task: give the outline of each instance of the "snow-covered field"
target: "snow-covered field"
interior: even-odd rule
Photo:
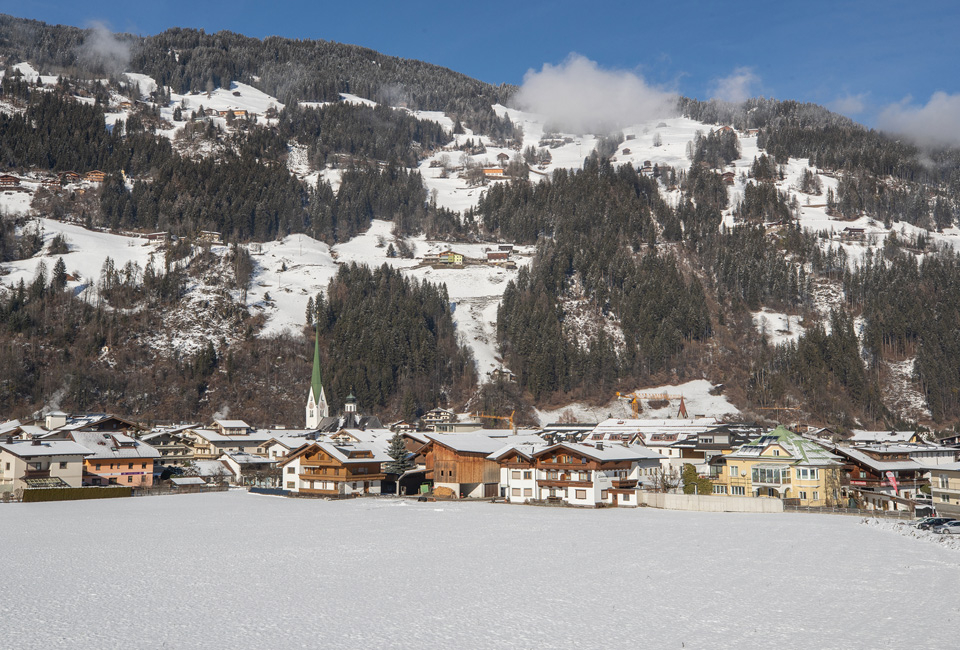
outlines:
[[[334,502],[264,497],[236,492],[84,502],[0,505],[0,541],[7,569],[6,596],[0,600],[0,640],[15,648],[346,648],[723,648],[955,648],[955,628],[960,620],[960,553],[841,516],[669,512],[651,509],[582,510],[468,503],[419,503],[386,498]]]

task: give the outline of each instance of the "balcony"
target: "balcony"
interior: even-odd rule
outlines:
[[[537,481],[538,487],[554,487],[558,488],[577,487],[593,487],[593,481],[564,480],[546,479],[546,480],[542,479]]]
[[[613,488],[620,489],[632,489],[637,487],[638,479],[629,479],[621,478],[619,479],[613,479],[611,482]]]
[[[30,469],[25,470],[22,479],[45,478],[51,478],[50,468],[42,470]]]

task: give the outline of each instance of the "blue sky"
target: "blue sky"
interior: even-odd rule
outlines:
[[[115,30],[150,35],[173,26],[196,27],[212,32],[224,29],[258,37],[277,35],[294,38],[317,38],[362,45],[388,54],[434,62],[488,82],[522,84],[526,71],[563,63],[572,52],[587,58],[603,69],[626,70],[642,76],[648,84],[696,97],[756,95],[821,103],[869,125],[907,114],[917,121],[933,109],[934,92],[946,93],[946,111],[960,110],[960,37],[960,3],[942,0],[911,4],[890,1],[777,3],[771,2],[574,2],[566,0],[491,3],[389,2],[271,2],[244,0],[229,2],[166,0],[147,2],[103,0],[93,3],[59,0],[32,0],[28,3],[0,0],[0,12],[56,23],[84,26],[97,19]]]

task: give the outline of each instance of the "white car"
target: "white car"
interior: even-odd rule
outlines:
[[[931,531],[938,534],[960,534],[960,521],[952,521],[942,525],[934,527]]]

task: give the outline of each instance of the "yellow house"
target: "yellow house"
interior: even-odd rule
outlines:
[[[830,506],[840,502],[840,479],[843,463],[838,457],[819,445],[796,434],[781,426],[766,434],[748,442],[728,454],[714,457],[710,462],[715,494],[789,499],[802,506]]]
[[[931,469],[931,487],[933,502],[937,514],[943,516],[960,517],[960,462],[956,462],[937,466]]]
[[[440,252],[438,257],[440,262],[452,265],[463,265],[464,258],[462,254],[451,251]]]

